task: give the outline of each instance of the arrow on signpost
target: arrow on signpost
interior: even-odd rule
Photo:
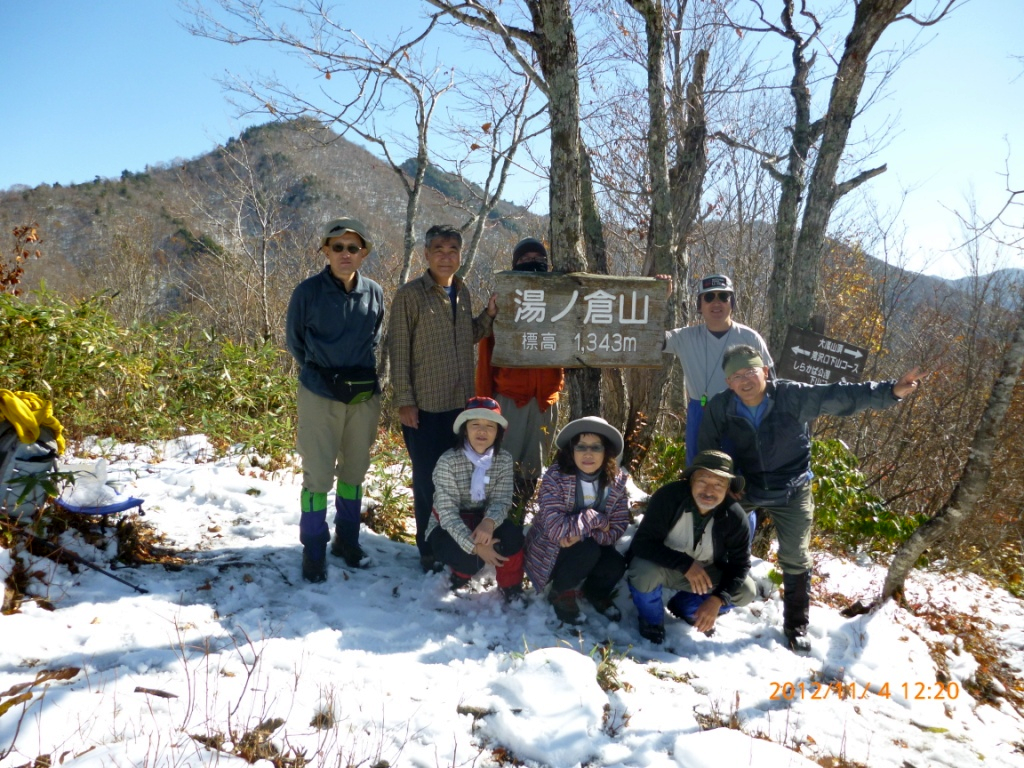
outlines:
[[[810,356],[810,350],[805,350],[799,347],[800,346],[796,346],[791,348],[794,354],[801,355]]]
[[[856,358],[860,358],[864,355],[858,350],[854,349],[844,348],[844,354],[850,355],[852,357]]]

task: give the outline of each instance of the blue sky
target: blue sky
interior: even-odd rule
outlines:
[[[7,108],[0,124],[0,190],[18,184],[84,182],[204,153],[262,117],[239,120],[217,80],[230,72],[274,72],[283,80],[300,85],[313,82],[313,74],[300,63],[258,46],[233,46],[193,37],[179,25],[185,17],[174,0],[36,0],[0,4],[6,43],[0,50],[0,97]],[[997,209],[1005,193],[1001,176],[1009,152],[1016,186],[1024,188],[1024,63],[1009,57],[1024,55],[1024,3],[1019,0],[971,0],[952,17],[924,34],[933,41],[900,68],[892,84],[892,97],[875,112],[875,119],[898,110],[901,116],[891,144],[878,156],[890,169],[864,189],[885,208],[898,206],[904,189],[911,191],[901,213],[914,268],[955,278],[964,270],[945,250],[956,240],[957,226],[951,210],[965,208],[964,199],[972,190],[983,214]],[[386,25],[394,19],[415,20],[415,0],[384,0],[376,4],[343,0],[353,11],[352,25],[394,34]],[[379,14],[381,6],[393,7],[395,13]]]

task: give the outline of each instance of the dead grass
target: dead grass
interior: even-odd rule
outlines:
[[[1024,715],[1024,682],[1002,658],[1003,654],[999,642],[994,636],[994,627],[991,622],[974,615],[954,612],[946,606],[940,607],[919,604],[907,606],[916,616],[924,620],[932,630],[941,635],[958,637],[962,643],[963,651],[955,647],[953,653],[967,652],[976,660],[979,666],[972,680],[963,682],[963,688],[979,701],[998,707],[1003,700],[1009,703],[1018,714]],[[946,657],[948,650],[944,643],[930,644],[940,681],[949,682],[949,675]]]

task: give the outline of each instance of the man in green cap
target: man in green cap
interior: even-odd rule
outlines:
[[[301,282],[293,292],[286,317],[286,343],[299,366],[297,447],[303,463],[303,487],[301,493],[300,541],[303,545],[302,578],[315,583],[327,580],[326,549],[331,537],[326,519],[328,494],[335,481],[335,538],[330,551],[354,568],[366,567],[369,560],[359,544],[362,484],[370,462],[370,450],[376,437],[381,407],[376,354],[381,339],[385,306],[381,286],[358,271],[374,246],[366,228],[357,218],[338,218],[323,227],[320,251],[328,262],[321,272]]]
[[[920,371],[916,367],[895,381],[810,385],[786,380],[768,381],[765,363],[756,349],[742,344],[725,351],[722,364],[728,390],[715,395],[707,404],[699,435],[699,450],[725,449],[732,455],[738,473],[746,480],[745,507],[766,509],[775,523],[779,545],[778,562],[783,574],[784,633],[789,647],[798,653],[811,650],[807,636],[812,560],[809,550],[813,511],[810,422],[821,415],[850,416],[867,409],[879,410],[892,406],[919,388]]]

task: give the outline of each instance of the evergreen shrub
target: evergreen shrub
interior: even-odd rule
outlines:
[[[31,391],[53,402],[54,412],[71,440],[96,435],[137,442],[178,437],[182,432],[205,434],[223,448],[235,443],[273,458],[283,458],[294,446],[295,382],[284,366],[284,353],[271,344],[248,347],[199,329],[185,316],[174,317],[159,325],[119,326],[108,310],[111,297],[103,294],[69,302],[44,289],[34,293],[31,301],[0,294],[0,388]]]

